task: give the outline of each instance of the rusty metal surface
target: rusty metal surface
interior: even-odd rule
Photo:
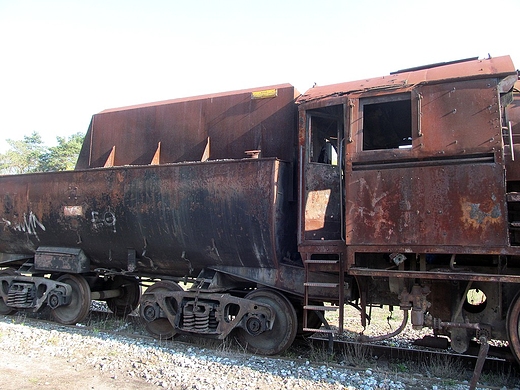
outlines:
[[[352,141],[346,147],[346,243],[352,245],[368,245],[379,246],[379,250],[392,246],[422,246],[424,252],[435,246],[477,248],[485,253],[487,248],[508,247],[508,233],[506,199],[502,152],[501,115],[497,80],[491,78],[459,81],[417,86],[410,94],[412,109],[412,138],[410,147],[372,150],[363,150],[363,118],[362,103],[364,98],[354,99],[356,108],[352,122],[354,126]]]
[[[494,154],[496,160],[501,160],[503,143],[501,134],[500,107],[498,97],[496,80],[492,79],[472,80],[434,85],[419,86],[412,91],[409,96],[412,107],[412,139],[410,148],[399,148],[371,150],[362,150],[363,140],[363,112],[361,106],[365,99],[355,100],[357,109],[353,112],[352,124],[353,128],[352,143],[347,144],[347,162],[397,162],[401,159],[439,159],[451,156],[463,158],[470,155],[483,154]],[[418,96],[420,96],[421,112],[417,112]],[[420,134],[418,127],[418,117],[420,117]]]
[[[49,247],[44,247],[40,246],[35,253],[34,262],[35,270],[42,271],[64,272],[81,273],[89,272],[90,270],[88,258],[84,254],[81,249],[77,248]]]
[[[457,63],[445,66],[436,67],[401,73],[375,78],[336,84],[325,86],[318,86],[308,90],[298,99],[299,104],[322,98],[335,96],[339,96],[355,92],[362,92],[376,90],[397,90],[401,88],[407,88],[414,85],[458,80],[459,79],[496,77],[515,74],[516,70],[509,56],[500,57]]]
[[[214,265],[209,267],[224,273],[237,276],[244,280],[248,280],[257,283],[261,285],[273,287],[277,289],[300,297],[304,295],[304,290],[305,276],[301,266],[294,265],[280,264],[276,269],[256,268],[251,267],[249,268],[234,266],[222,266]],[[310,270],[308,273],[310,280],[322,283],[337,283],[338,279],[337,270],[331,270],[324,267],[316,271]],[[311,300],[318,301],[337,300],[338,293],[337,289],[333,290],[313,287],[309,290]],[[352,287],[352,283],[346,283],[344,287],[347,296],[351,295],[350,290]]]
[[[413,144],[412,151],[418,156],[445,156],[452,155],[461,156],[480,153],[497,153],[497,159],[500,154],[502,147],[500,108],[497,90],[497,82],[493,79],[482,79],[448,83],[439,85],[423,86],[419,87],[416,92],[421,94],[421,124],[422,136],[417,138]]]
[[[70,285],[49,279],[44,278],[19,275],[1,274],[0,277],[0,298],[11,307],[22,310],[28,310],[36,312],[46,303],[50,296],[56,296],[58,304],[63,304],[67,301],[65,297],[70,297],[72,290]]]
[[[89,258],[93,267],[126,269],[135,265],[138,272],[176,276],[195,275],[209,264],[275,268],[285,255],[296,251],[295,225],[296,211],[285,195],[287,186],[292,185],[292,165],[272,158],[151,166],[125,167],[0,177],[1,196],[0,204],[2,227],[0,231],[0,253],[31,254],[40,246],[80,248]],[[135,259],[129,264],[129,250],[135,250]]]
[[[349,270],[349,274],[355,276],[383,277],[406,278],[415,278],[427,280],[458,281],[468,281],[487,282],[492,281],[498,283],[520,283],[520,275],[508,275],[486,274],[470,272],[452,272],[447,271],[443,272],[435,271],[408,271],[386,270],[376,270],[352,267]]]
[[[385,246],[396,245],[407,245],[442,246],[447,245],[476,246],[485,251],[486,246],[507,246],[507,222],[504,196],[505,192],[502,170],[502,166],[490,163],[453,165],[440,163],[435,166],[417,166],[413,163],[403,163],[399,169],[377,169],[354,171],[349,175],[347,187],[346,234],[348,244]]]
[[[512,122],[512,126],[513,134],[515,139],[515,143],[520,143],[520,85],[520,81],[517,81],[514,85],[514,91],[512,103],[507,106],[506,111],[506,119]]]
[[[301,194],[304,198],[303,203],[305,211],[303,217],[303,231],[302,235],[304,240],[341,240],[341,222],[340,178],[340,169],[336,166],[325,164],[307,164],[305,188],[305,194]]]
[[[276,157],[283,160],[292,161],[296,160],[295,147],[297,140],[294,132],[296,113],[294,102],[296,92],[290,84],[274,86],[153,103],[107,110],[93,116],[76,168],[81,169],[109,166],[160,164],[191,161],[226,159],[238,159],[246,157],[245,151],[260,150],[260,157]],[[276,91],[276,94],[263,94],[260,99],[251,94],[256,91]]]
[[[505,146],[505,151],[506,159],[505,157],[507,179],[510,180],[520,181],[520,80],[515,83],[513,98],[512,102],[506,107],[506,121],[505,125],[509,127],[509,120],[511,123],[511,130],[513,142],[514,155],[511,155],[511,149],[507,142]],[[503,131],[508,133],[509,129],[503,129]],[[509,141],[509,140],[506,136],[506,140]]]
[[[263,319],[262,326],[258,328],[259,333],[271,329],[275,315],[273,308],[266,304],[225,294],[201,294],[197,292],[168,292],[162,291],[144,294],[141,303],[141,312],[146,314],[141,317],[150,322],[157,319],[162,313],[178,332],[201,334],[214,337],[223,340],[234,328],[246,326],[245,321],[251,317]],[[231,307],[236,308],[236,315],[230,318],[229,313]]]

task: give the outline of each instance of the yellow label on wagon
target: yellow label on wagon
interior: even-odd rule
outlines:
[[[255,91],[251,93],[251,99],[259,99],[272,98],[277,97],[277,89],[269,89],[267,90]]]

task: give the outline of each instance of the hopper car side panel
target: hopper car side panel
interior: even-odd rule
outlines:
[[[260,150],[262,157],[274,157],[287,161],[296,160],[295,147],[297,140],[294,132],[295,120],[295,111],[294,100],[297,93],[290,84],[262,88],[273,93],[271,97],[257,99],[253,94],[256,90],[238,91],[141,105],[103,111],[93,116],[75,169],[103,167],[114,149],[112,165],[148,165],[157,156],[156,163],[163,164],[190,161],[200,161],[206,151],[210,159],[240,159],[247,157],[243,152],[253,150]]]
[[[286,254],[295,252],[295,242],[287,232],[288,227],[295,224],[295,211],[284,195],[291,184],[291,164],[274,159],[252,159],[244,160],[134,167],[120,167],[108,169],[0,177],[0,185],[3,190],[0,206],[3,227],[0,232],[0,252],[31,255],[41,246],[82,248],[94,267],[127,269],[127,249],[136,250],[138,272],[175,276],[196,275],[209,264],[275,268]]]

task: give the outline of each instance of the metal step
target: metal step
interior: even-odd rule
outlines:
[[[312,259],[308,260],[304,260],[304,263],[309,264],[338,264],[339,262],[339,260],[317,260]]]
[[[309,305],[305,305],[303,308],[307,310],[322,311],[335,311],[339,310],[339,306],[323,306]]]
[[[305,281],[304,286],[309,287],[314,287],[333,288],[337,288],[339,285],[339,283],[330,283],[312,282],[306,282]]]
[[[307,328],[303,328],[303,331],[306,332],[324,333],[328,334],[332,334],[336,333],[336,331],[331,329],[323,329]]]

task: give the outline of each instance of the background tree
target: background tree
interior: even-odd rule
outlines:
[[[14,174],[33,172],[37,171],[40,162],[40,158],[45,149],[43,142],[39,133],[35,131],[29,136],[24,136],[22,140],[6,139],[7,144],[8,142],[9,148],[6,153],[0,156],[1,165],[0,166],[3,173]]]
[[[41,155],[40,158],[39,171],[55,171],[70,170],[74,169],[84,138],[84,133],[77,133],[68,137],[68,138],[57,136],[57,146],[49,147],[46,152]]]
[[[35,131],[29,136],[24,136],[22,140],[18,140],[6,139],[9,149],[4,153],[0,155],[0,173],[5,174],[17,174],[33,172],[68,170],[73,169],[80,151],[84,135],[81,133],[77,133],[67,138],[63,137],[57,137],[58,146],[46,147],[43,142],[39,133]]]

